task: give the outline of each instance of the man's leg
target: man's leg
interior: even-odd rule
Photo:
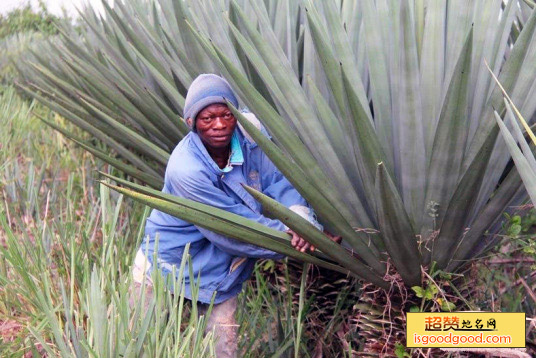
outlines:
[[[135,281],[131,283],[130,292],[129,304],[131,309],[134,309],[138,303],[141,299],[143,293],[145,295],[144,299],[144,303],[142,308],[142,312],[148,313],[149,307],[154,296],[153,287],[151,283],[147,281],[145,282],[145,286],[141,285],[143,284]]]
[[[132,276],[132,283],[130,289],[130,293],[129,304],[131,309],[133,309],[139,301],[144,293],[145,296],[144,301],[143,312],[147,312],[154,295],[153,287],[151,279],[146,274],[150,269],[151,265],[140,248],[136,255],[133,267]]]
[[[222,303],[214,305],[210,316],[208,319],[205,333],[214,332],[216,356],[218,358],[236,358],[238,347],[237,343],[238,325],[236,321],[235,315],[237,307],[237,298],[236,296]],[[199,314],[204,316],[209,305],[199,304]]]

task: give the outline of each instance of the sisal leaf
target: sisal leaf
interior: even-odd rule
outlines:
[[[400,274],[407,285],[412,286],[421,285],[421,259],[417,244],[416,234],[409,217],[405,209],[400,195],[393,181],[390,177],[383,163],[379,163],[377,169],[376,174],[375,193],[378,198],[377,212],[379,229],[386,248],[397,270]]]

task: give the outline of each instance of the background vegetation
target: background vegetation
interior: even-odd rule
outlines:
[[[58,32],[56,25],[61,21],[65,21],[65,19],[62,20],[58,17],[48,12],[44,2],[40,1],[39,4],[39,8],[37,12],[34,11],[29,3],[6,14],[0,15],[0,41],[6,37],[17,34],[18,35],[30,32],[37,32],[46,35],[52,35]]]
[[[12,83],[16,75],[15,63],[28,52],[28,46],[42,41],[49,36],[57,34],[58,30],[57,26],[61,23],[68,23],[72,20],[68,18],[61,18],[49,13],[44,3],[40,0],[38,11],[34,11],[29,3],[10,12],[5,14],[0,14],[0,71],[2,74],[1,79],[2,83],[7,84]]]

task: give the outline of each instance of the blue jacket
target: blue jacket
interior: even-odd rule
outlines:
[[[175,195],[213,206],[245,217],[277,230],[283,231],[288,228],[280,221],[267,218],[261,214],[261,205],[242,188],[242,182],[253,187],[288,207],[296,205],[307,206],[305,201],[256,144],[245,136],[238,125],[231,140],[231,153],[228,167],[221,170],[210,156],[197,134],[192,132],[183,138],[171,154],[166,170],[163,192]],[[164,276],[172,272],[172,266],[180,267],[186,243],[190,243],[189,251],[195,281],[200,276],[198,302],[209,303],[215,291],[215,303],[220,303],[236,295],[241,291],[242,285],[250,276],[257,258],[280,259],[283,255],[212,232],[157,210],[153,209],[146,223],[145,238],[141,248],[147,256],[152,268],[149,273],[156,267],[153,259],[155,248],[155,238],[158,232],[157,266],[161,269]],[[191,299],[191,278],[186,268],[185,273],[186,297]],[[268,134],[261,128],[264,134]]]

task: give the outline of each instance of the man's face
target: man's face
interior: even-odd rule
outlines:
[[[227,148],[231,140],[232,136],[237,124],[237,121],[229,109],[226,104],[213,104],[206,107],[198,113],[196,120],[196,127],[197,133],[207,149],[212,150],[218,150]]]

